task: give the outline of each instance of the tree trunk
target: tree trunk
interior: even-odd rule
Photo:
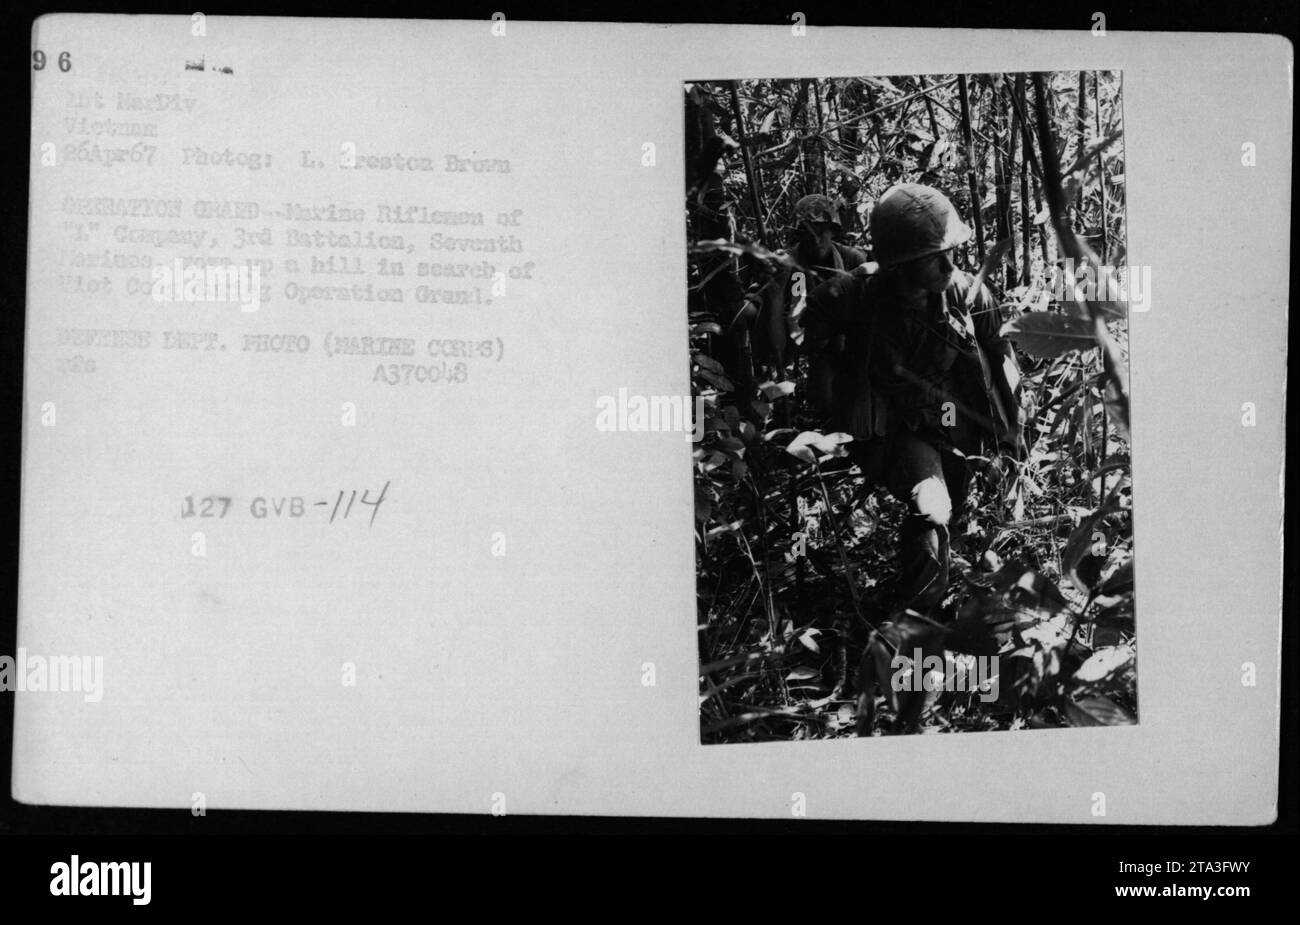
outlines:
[[[932,134],[937,142],[940,136],[939,129],[935,112],[933,102],[927,94],[924,98]],[[924,77],[919,78],[921,89],[928,90],[928,86]]]
[[[730,81],[730,94],[737,132],[745,166],[751,201],[759,244],[765,247],[767,238],[765,227],[761,190],[761,177],[752,158],[743,114],[740,103],[736,81]]]
[[[1031,278],[1031,267],[1030,238],[1032,227],[1032,216],[1030,210],[1028,178],[1030,153],[1019,117],[1019,111],[1013,107],[1013,144],[1016,136],[1020,136],[1021,159],[1020,164],[1021,242],[1021,285],[1029,286]],[[1009,92],[1016,94],[1016,98],[1023,100],[1024,86],[1024,75],[1017,75],[1014,87],[1008,87]]]
[[[817,120],[818,135],[813,143],[818,149],[818,156],[816,162],[821,195],[828,195],[828,181],[826,155],[826,148],[823,133],[825,129],[825,117],[822,106],[822,100],[819,81],[815,78],[811,80],[812,100]]]
[[[966,76],[960,75],[958,82],[964,152],[967,163],[967,173],[971,199],[971,210],[974,222],[978,261],[978,265],[982,267],[985,257],[981,211],[981,204],[976,176],[970,119],[970,104]]]
[[[1103,264],[1109,264],[1107,220],[1107,195],[1104,162],[1104,152],[1098,152],[1098,161],[1100,204],[1100,251]],[[1099,139],[1102,131],[1101,124],[1100,72],[1094,72],[1094,105],[1096,134]]]
[[[1015,264],[1014,240],[1011,228],[1011,209],[1007,159],[1003,155],[1003,148],[1010,136],[1004,116],[1004,96],[994,84],[989,98],[990,126],[994,156],[997,216],[997,237],[999,241],[1012,239],[1012,249],[1007,260],[1002,261],[1002,281],[1004,290],[1010,287]]]
[[[1087,99],[1087,87],[1086,72],[1080,71],[1079,76],[1077,118],[1077,142],[1076,157],[1081,156],[1086,147]],[[1082,228],[1086,227],[1083,213],[1084,207],[1084,184],[1080,183],[1075,205],[1078,225]]]
[[[1018,75],[1017,80],[1017,89],[1019,104],[1019,112],[1024,116],[1021,121],[1022,144],[1026,161],[1033,163],[1034,151],[1030,133],[1030,126],[1028,112],[1028,91],[1024,75]],[[1051,272],[1052,262],[1049,252],[1048,237],[1044,229],[1039,229],[1039,241],[1046,274]],[[1033,192],[1034,214],[1035,220],[1042,209],[1037,173],[1030,179]]]
[[[1081,243],[1069,224],[1060,171],[1060,164],[1048,112],[1047,98],[1041,75],[1036,72],[1032,77],[1035,90],[1035,104],[1044,177],[1044,192],[1048,198],[1054,229],[1064,252],[1079,265],[1097,269],[1095,256],[1086,245]],[[1095,340],[1100,352],[1106,380],[1115,387],[1118,421],[1126,431],[1130,428],[1129,396],[1126,364],[1108,332],[1104,314],[1097,308],[1095,299],[1090,298],[1085,301],[1093,327]]]

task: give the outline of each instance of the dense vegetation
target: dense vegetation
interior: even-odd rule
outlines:
[[[953,671],[967,671],[975,654],[998,654],[1001,696],[987,702],[971,692],[930,695],[924,722],[927,732],[1134,723],[1137,715],[1125,305],[1105,281],[1126,262],[1120,80],[1117,74],[1049,73],[697,83],[687,87],[688,226],[691,255],[692,386],[705,408],[704,438],[695,448],[697,585],[702,737],[707,742],[818,738],[853,734],[857,717],[854,671],[869,633],[892,620],[892,639],[905,655],[921,644],[944,651]],[[847,462],[843,435],[823,434],[802,403],[807,361],[798,355],[750,364],[743,342],[744,375],[737,375],[735,297],[792,265],[782,248],[793,202],[811,192],[837,200],[845,243],[870,250],[867,218],[873,201],[898,182],[923,182],[947,192],[977,234],[956,261],[993,290],[1023,368],[1028,458],[986,461],[979,466],[967,515],[954,526],[949,622],[913,621],[885,611],[902,506]],[[1052,284],[1066,258],[1102,285]],[[888,698],[876,693],[872,732],[894,729]]]

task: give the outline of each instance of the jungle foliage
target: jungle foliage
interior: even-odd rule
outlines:
[[[934,693],[925,699],[926,732],[1126,724],[1137,722],[1132,520],[1125,304],[1113,286],[1126,261],[1121,86],[1118,74],[1059,72],[693,83],[687,86],[687,218],[690,253],[692,390],[704,402],[704,436],[694,449],[701,730],[705,743],[851,736],[860,720],[853,674],[872,630],[880,630],[900,653],[940,651],[953,673],[969,671],[975,655],[998,655],[1001,695],[989,701],[974,693]],[[843,434],[829,434],[803,407],[807,359],[798,354],[765,362],[751,360],[741,299],[793,264],[782,245],[794,202],[808,193],[826,193],[839,207],[844,243],[870,250],[868,217],[872,202],[897,182],[923,182],[946,192],[977,234],[956,261],[970,273],[983,270],[1022,363],[1028,456],[980,461],[967,514],[953,529],[953,570],[945,623],[885,612],[902,506],[848,463]],[[897,709],[885,690],[870,694],[865,732],[892,732]],[[1067,257],[1081,273],[1054,287]]]

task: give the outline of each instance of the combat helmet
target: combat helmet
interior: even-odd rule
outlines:
[[[791,224],[797,228],[802,222],[823,223],[829,223],[834,225],[836,234],[840,233],[842,229],[837,212],[831,199],[824,195],[812,194],[803,197],[795,203]]]
[[[972,234],[971,230],[961,219],[949,199],[939,190],[920,184],[900,184],[891,188],[881,196],[870,216],[871,240],[875,259],[882,268],[896,265],[948,250],[969,240]]]

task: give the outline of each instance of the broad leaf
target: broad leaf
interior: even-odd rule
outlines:
[[[1085,577],[1080,575],[1080,567],[1087,560],[1098,557],[1103,563],[1109,550],[1111,540],[1109,531],[1104,528],[1102,520],[1114,510],[1104,506],[1084,519],[1072,532],[1061,555],[1062,570],[1075,586],[1085,592],[1091,591],[1100,574],[1095,568]],[[1099,544],[1102,549],[1094,549]]]
[[[1030,312],[1008,322],[1002,328],[1002,334],[1012,339],[1025,352],[1037,357],[1057,357],[1074,350],[1087,350],[1097,346],[1090,321],[1071,315],[1043,312]]]
[[[846,456],[847,452],[841,444],[852,441],[851,435],[844,433],[822,434],[816,431],[805,431],[799,435],[785,447],[786,452],[805,462],[817,461],[817,453],[833,456]]]
[[[1068,610],[1070,605],[1058,587],[1046,576],[1018,560],[1011,560],[990,578],[990,584],[995,591],[1005,595],[1011,605],[1028,610],[1056,613]]]
[[[792,394],[795,389],[795,383],[788,381],[784,381],[779,383],[769,382],[763,383],[760,387],[763,397],[770,401]]]
[[[1099,649],[1081,665],[1073,677],[1077,682],[1090,683],[1097,682],[1124,670],[1131,666],[1135,657],[1135,650],[1130,646],[1110,646]]]
[[[1104,696],[1089,696],[1076,701],[1066,702],[1064,712],[1072,726],[1102,726],[1133,725],[1137,724],[1137,718],[1129,711]]]
[[[1108,596],[1126,593],[1134,590],[1133,558],[1130,558],[1112,573],[1101,586],[1099,594]]]
[[[1130,438],[1128,422],[1127,404],[1114,382],[1108,382],[1103,393],[1103,400],[1108,415],[1120,437],[1127,442]]]

